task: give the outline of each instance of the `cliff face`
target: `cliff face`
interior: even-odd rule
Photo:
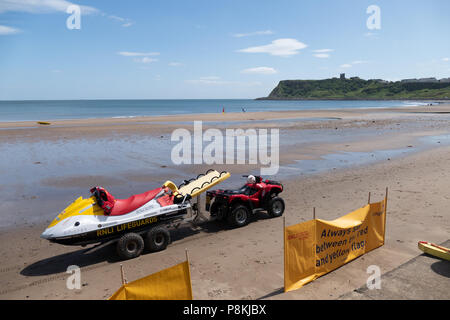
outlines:
[[[450,99],[450,82],[390,82],[378,80],[364,80],[359,78],[343,79],[332,78],[334,79],[316,80],[282,80],[271,92],[268,97],[259,99],[287,100],[292,99],[304,100],[349,99]]]

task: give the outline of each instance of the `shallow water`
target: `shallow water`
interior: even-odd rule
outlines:
[[[186,166],[175,166],[171,160],[171,151],[176,142],[171,142],[168,135],[160,137],[138,135],[122,136],[117,135],[109,138],[92,139],[44,141],[31,143],[24,140],[7,143],[0,143],[0,175],[2,183],[0,187],[0,228],[22,225],[50,220],[79,195],[88,196],[90,188],[96,185],[102,185],[112,192],[117,198],[123,198],[155,188],[168,179],[179,182],[183,179],[190,178],[191,174],[186,174]],[[307,175],[385,161],[430,148],[450,144],[450,134],[424,137],[418,137],[413,148],[405,148],[364,152],[333,152],[325,154],[314,160],[300,160],[281,166],[278,174],[269,178],[284,180]],[[280,129],[280,152],[289,151],[294,145],[298,148],[333,143],[348,143],[386,133],[372,128],[346,128],[342,130],[324,129],[302,130],[288,130]],[[222,185],[218,188],[235,188],[244,182],[239,175],[234,175]],[[248,142],[245,147],[248,151]]]
[[[411,148],[402,148],[400,149],[380,150],[376,150],[369,152],[346,152],[332,153],[321,156],[320,159],[308,160],[298,160],[292,164],[281,166],[276,178],[285,179],[293,175],[297,176],[302,175],[306,175],[319,173],[327,171],[353,167],[375,163],[379,161],[388,160],[411,153],[418,150],[414,150]]]
[[[278,179],[288,179],[293,176],[297,176],[321,173],[327,171],[361,166],[382,161],[388,161],[417,152],[424,151],[436,147],[450,145],[450,134],[438,135],[418,137],[416,142],[413,146],[402,148],[379,150],[375,150],[367,152],[348,152],[344,151],[322,155],[319,159],[305,160],[298,160],[291,164],[280,166],[280,170],[275,177]]]
[[[258,120],[247,120],[237,121],[233,120],[227,121],[202,121],[202,125],[214,126],[221,125],[221,126],[229,124],[236,126],[244,124],[248,124],[271,123],[284,123],[307,122],[313,122],[324,121],[337,120],[341,120],[341,118],[331,117],[309,117],[307,118],[291,118],[279,119],[275,118]],[[166,121],[155,121],[151,122],[142,122],[149,124],[167,124],[172,125],[176,124],[181,125],[192,125],[193,121],[174,121],[170,122]]]
[[[130,118],[142,116],[154,116],[184,114],[221,113],[223,109],[227,112],[242,112],[243,107],[246,112],[292,110],[311,110],[344,109],[376,108],[387,107],[406,107],[414,105],[423,105],[423,102],[405,101],[344,100],[320,101],[288,101],[237,99],[204,99],[202,100],[68,100],[60,101],[56,100],[48,101],[0,101],[0,122],[23,121],[39,121],[69,119],[108,118]]]

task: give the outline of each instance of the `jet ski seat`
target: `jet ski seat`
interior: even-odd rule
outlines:
[[[110,215],[113,216],[123,215],[133,211],[137,209],[154,198],[163,188],[156,188],[158,189],[148,191],[144,193],[132,196],[126,199],[117,199],[113,208]]]
[[[145,204],[157,196],[162,190],[162,188],[159,188],[142,193],[143,194],[134,195],[126,199],[116,199],[107,191],[101,187],[96,187],[91,189],[91,193],[95,195],[98,205],[105,211],[105,215],[112,216],[117,216],[124,215],[133,211],[137,209]]]

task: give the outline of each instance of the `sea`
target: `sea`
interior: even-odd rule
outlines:
[[[381,101],[367,100],[355,100],[287,101],[240,99],[189,99],[183,100],[178,100],[52,100],[0,101],[0,122],[31,121],[43,121],[77,119],[120,118],[130,118],[146,116],[160,116],[182,114],[193,114],[231,112],[254,112],[273,111],[306,110],[345,109],[396,107],[405,107],[419,105],[425,105],[426,103],[418,101],[385,100]]]

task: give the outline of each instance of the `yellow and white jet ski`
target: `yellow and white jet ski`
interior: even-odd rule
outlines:
[[[191,199],[230,177],[230,173],[224,171],[220,173],[212,169],[194,179],[186,180],[178,187],[172,182],[168,181],[161,187],[131,197],[127,199],[115,199],[108,191],[101,187],[96,187],[91,189],[92,196],[86,199],[79,197],[54,219],[45,231],[41,234],[41,238],[64,245],[83,245],[118,241],[117,248],[119,255],[123,258],[132,258],[140,255],[145,245],[149,247],[150,251],[157,251],[165,249],[170,241],[170,236],[165,225],[179,221],[182,222],[189,214],[193,215],[192,210]]]

